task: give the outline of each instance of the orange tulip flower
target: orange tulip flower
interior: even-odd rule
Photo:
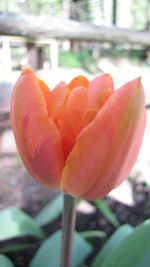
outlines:
[[[24,163],[30,174],[39,182],[49,187],[61,189],[63,192],[82,199],[96,199],[105,195],[122,182],[129,174],[136,160],[142,141],[145,125],[145,102],[143,89],[139,78],[132,81],[126,84],[116,91],[114,89],[112,77],[108,74],[103,74],[97,77],[90,82],[83,76],[75,77],[68,85],[62,81],[51,92],[44,82],[35,77],[31,70],[25,69],[22,73],[14,88],[11,101],[11,120],[18,149]]]

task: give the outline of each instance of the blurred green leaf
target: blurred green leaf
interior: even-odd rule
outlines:
[[[61,194],[54,198],[54,200],[53,200],[49,203],[36,215],[35,219],[38,225],[40,226],[44,226],[49,223],[56,219],[62,212],[63,208],[63,195]]]
[[[137,227],[135,229],[132,234],[128,236],[112,254],[111,257],[107,257],[107,261],[101,266],[104,267],[125,267],[129,266],[136,267],[149,267],[150,265],[150,220],[148,220],[143,223]]]
[[[106,235],[104,231],[96,230],[92,230],[90,231],[86,231],[78,233],[84,238],[91,238],[95,237],[98,238],[96,237],[100,238],[104,238]]]
[[[127,238],[133,231],[133,227],[129,225],[122,225],[124,226],[120,226],[115,232],[104,245],[100,251],[96,256],[93,262],[92,263],[91,267],[100,267],[104,264],[108,257],[110,258],[114,251],[116,251],[118,247],[119,247],[123,240]]]
[[[30,267],[55,267],[59,267],[60,265],[60,259],[61,239],[61,231],[57,231],[45,241],[43,243],[33,258],[29,266]],[[75,232],[74,234],[73,245],[72,267],[76,267],[80,265],[89,254],[92,250],[92,249],[91,245],[80,236],[79,233]]]
[[[78,57],[78,53],[73,51],[66,51],[60,50],[59,53],[59,64],[61,67],[74,68],[80,68],[82,65]]]
[[[119,222],[116,216],[112,211],[108,205],[105,200],[99,199],[101,200],[95,200],[94,202],[96,206],[99,210],[105,217],[114,227],[118,227],[119,226]]]
[[[9,258],[4,255],[0,254],[0,267],[15,267],[15,265],[11,262]]]
[[[11,207],[4,210],[0,211],[0,241],[4,241],[8,239],[20,237],[29,235],[32,236],[39,238],[43,238],[43,233],[42,231],[37,224],[30,216],[25,213],[20,209],[16,207]]]
[[[5,246],[4,244],[1,248],[0,246],[0,253],[5,253],[3,254],[8,253],[24,250],[34,247],[35,245],[41,243],[39,242],[23,243],[23,244],[20,242],[17,243],[17,245],[15,240],[15,245],[12,241],[13,244],[8,244]]]

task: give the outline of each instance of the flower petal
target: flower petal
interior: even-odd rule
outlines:
[[[47,104],[45,100],[46,95],[43,93],[43,89],[39,86],[39,82],[34,75],[30,70],[25,70],[20,77],[18,81],[15,86],[12,97],[11,102],[11,120],[14,131],[16,141],[18,149],[25,165],[32,176],[40,182],[48,186],[54,187],[58,187],[60,182],[60,176],[64,165],[64,161],[63,157],[60,134],[52,119],[48,117]]]
[[[38,81],[39,87],[40,87],[45,100],[48,106],[48,102],[51,95],[50,89],[48,87],[42,80],[37,78],[37,83]],[[30,74],[30,69],[29,72]]]
[[[88,82],[87,78],[81,75],[80,75],[78,76],[77,76],[73,79],[72,80],[68,85],[68,87],[71,91],[72,90],[77,87],[81,87],[88,88],[89,80]]]
[[[48,112],[50,117],[54,118],[58,116],[64,106],[66,99],[68,95],[67,84],[63,82],[61,82],[53,89],[55,90],[51,91],[51,95],[48,101]]]
[[[77,87],[72,91],[70,93],[66,103],[65,110],[67,113],[71,124],[77,136],[81,130],[85,125],[85,121],[83,120],[83,116],[86,110],[93,107],[93,106],[90,101],[88,96],[88,92],[86,89],[86,88],[79,86],[81,87]]]
[[[95,199],[105,195],[126,177],[129,173],[137,156],[143,136],[145,125],[144,95],[140,80],[137,79],[123,86],[123,87],[115,92],[107,101],[103,107],[98,113],[96,117],[81,133],[78,137],[75,145],[67,160],[66,165],[63,171],[61,181],[61,189],[65,192],[84,199]]]
[[[89,97],[95,106],[99,108],[98,109],[102,107],[102,106],[111,95],[113,93],[114,89],[113,80],[110,74],[102,74],[92,80],[89,84],[88,91]]]
[[[66,102],[64,107],[59,115],[55,121],[62,135],[62,141],[65,158],[67,157],[73,147],[75,143],[76,138],[85,125],[87,124],[88,118],[85,119],[85,111],[90,108],[92,107],[92,105],[90,101],[89,101],[87,89],[83,87],[76,87],[74,90],[70,91]]]
[[[84,199],[89,199],[89,195],[91,200],[94,199],[105,196],[106,195],[114,188],[118,186],[125,178],[127,178],[137,158],[141,145],[144,132],[146,120],[145,112],[141,118],[141,121],[139,125],[137,125],[137,134],[134,135],[134,139],[132,143],[130,142],[128,143],[128,147],[124,145],[124,148],[122,148],[122,158],[121,160],[121,155],[119,159],[116,158],[116,164],[114,160],[114,169],[116,165],[116,170],[114,170],[114,173],[112,177],[115,177],[114,181],[112,180],[106,180],[107,181],[105,184],[105,180],[101,181],[100,176],[97,180],[94,186],[87,192],[80,197]],[[119,168],[117,168],[117,160],[120,161],[120,165],[121,164]],[[107,175],[112,175],[109,171]],[[124,153],[125,154],[125,158],[123,161]],[[102,190],[99,188],[103,187],[103,189]],[[105,179],[105,178],[106,177],[102,178]]]

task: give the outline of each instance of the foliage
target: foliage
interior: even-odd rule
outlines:
[[[148,0],[140,1],[142,0],[133,0],[132,3],[131,9],[132,19],[132,27],[136,29],[146,29],[148,17],[148,11],[149,13],[148,9],[149,7]]]
[[[30,235],[34,236],[38,238],[44,238],[42,230],[38,226],[34,220],[28,215],[19,209],[20,208],[12,207],[10,208],[8,208],[0,212],[0,220],[1,224],[0,231],[0,241],[6,240],[7,239],[16,238],[24,236]]]
[[[94,202],[99,211],[100,211],[114,227],[118,227],[119,225],[119,223],[116,216],[115,215],[107,204],[105,200],[99,199],[101,200],[95,200]]]
[[[137,48],[125,48],[125,47],[121,45],[116,45],[118,46],[113,46],[109,49],[102,48],[102,50],[101,52],[103,57],[111,58],[116,59],[126,58],[133,62],[133,63],[137,64],[143,60],[144,60],[145,56],[145,53],[143,49]]]
[[[58,15],[59,14],[62,4],[62,0],[35,0],[37,1],[30,0],[26,0],[28,8],[31,13],[38,14],[45,13],[51,15],[56,15],[58,11]]]
[[[95,64],[91,51],[85,50],[81,50],[77,52],[71,51],[73,50],[66,51],[60,50],[59,55],[59,64],[61,67],[76,68],[84,68],[88,69],[91,66],[96,66],[96,62]]]
[[[103,240],[104,244],[90,264],[91,267],[125,267],[129,266],[138,267],[148,267],[150,259],[150,239],[148,238],[150,233],[150,220],[146,221],[134,228],[130,224],[119,226],[117,219],[108,205],[104,200],[96,200],[95,205],[111,223],[118,227],[111,237],[107,240],[103,238],[106,237],[105,232],[100,231],[100,229],[95,231],[75,232],[74,236],[73,251],[73,259],[72,266],[77,267],[82,266],[81,264],[86,261],[87,256],[89,256],[93,249],[90,243],[95,237]],[[28,215],[18,208],[14,207],[6,209],[0,212],[0,221],[1,225],[0,232],[0,254],[0,267],[15,267],[11,260],[4,255],[5,253],[23,250],[31,247],[38,242],[39,248],[35,253],[28,267],[38,267],[59,266],[60,255],[61,231],[59,230],[54,233],[47,238],[43,240],[44,237],[42,227],[56,219],[62,213],[62,195],[58,195],[53,201],[49,203],[33,218]],[[22,237],[32,236],[32,240],[23,244]],[[6,242],[11,240],[10,244]]]
[[[35,219],[38,225],[43,226],[44,226],[49,223],[50,223],[54,220],[62,213],[63,207],[63,197],[62,195],[58,195],[56,198],[49,203],[36,215]]]
[[[80,68],[81,67],[81,63],[78,58],[78,54],[70,50],[71,51],[60,51],[59,54],[59,63],[60,67],[76,68]]]
[[[120,231],[120,233],[116,232],[113,237],[109,240],[107,242],[105,246],[100,253],[101,254],[107,251],[107,252],[103,258],[99,255],[99,259],[98,264],[93,264],[92,267],[125,267],[129,266],[136,267],[147,267],[149,266],[150,258],[150,240],[148,237],[150,233],[150,220],[148,220],[138,226],[133,230],[129,228],[127,232],[127,225],[126,228],[126,234],[122,232],[123,231],[119,229],[116,231]],[[110,241],[111,243],[111,247],[109,247]],[[117,234],[117,239],[116,237]]]
[[[11,1],[5,0],[1,0],[0,3],[0,11],[5,12],[21,13],[26,13],[30,14],[30,13],[39,15],[40,14],[44,14],[55,15],[53,16],[61,14],[62,0],[35,0],[37,1],[29,0],[22,1],[16,0]]]
[[[42,267],[40,266],[47,267],[52,266],[59,267],[60,265],[60,253],[61,235],[61,231],[57,231],[51,236],[46,240],[43,243],[35,255],[29,266],[30,267]],[[74,234],[73,245],[73,254],[72,267],[78,267],[84,260],[89,254],[92,250],[92,246],[85,240],[81,237],[79,233],[75,232]]]
[[[15,266],[10,260],[10,259],[5,256],[6,255],[0,254],[0,267],[15,267]]]
[[[121,227],[117,230],[115,232],[106,243],[96,256],[93,261],[91,267],[96,267],[103,266],[103,265],[107,260],[108,256],[110,259],[112,255],[115,250],[120,246],[121,242],[131,234],[134,228],[129,225],[122,225],[124,226],[119,226]]]

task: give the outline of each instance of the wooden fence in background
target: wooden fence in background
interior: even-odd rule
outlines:
[[[97,42],[107,42],[115,44],[123,44],[138,45],[146,47],[150,47],[150,33],[145,31],[135,31],[126,29],[122,29],[114,26],[114,27],[97,26],[92,24],[63,19],[57,18],[50,18],[46,16],[42,16],[26,15],[18,15],[0,14],[0,35],[20,36],[25,37],[32,41],[37,40],[41,38],[49,38],[63,40],[67,39],[74,40],[86,41]]]

